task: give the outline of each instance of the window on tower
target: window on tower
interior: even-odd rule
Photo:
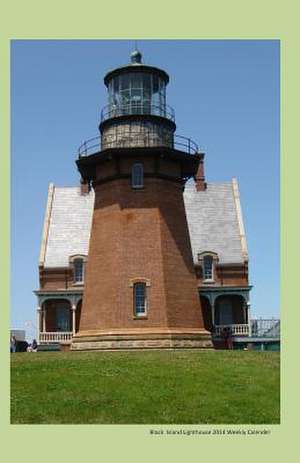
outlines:
[[[147,308],[146,287],[146,283],[142,282],[138,282],[133,285],[134,298],[134,313],[137,317],[146,315]]]
[[[143,164],[141,163],[135,163],[132,167],[132,171],[131,182],[132,188],[138,189],[144,187],[144,171]]]

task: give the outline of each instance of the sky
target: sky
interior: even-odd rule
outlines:
[[[249,253],[252,316],[266,318],[279,317],[279,257],[280,97],[280,46],[278,40],[140,40],[138,44],[144,63],[160,67],[169,73],[170,81],[167,90],[167,103],[175,109],[177,134],[192,138],[205,153],[205,173],[207,182],[230,181],[233,176],[238,179]],[[107,103],[106,88],[103,83],[105,72],[128,63],[134,46],[134,40],[13,40],[11,47],[11,324],[13,328],[26,329],[28,337],[34,337],[37,301],[33,291],[38,288],[38,261],[48,187],[51,181],[57,186],[74,186],[79,184],[79,176],[75,163],[78,146],[85,140],[97,136],[101,110]]]

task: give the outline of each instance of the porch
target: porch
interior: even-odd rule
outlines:
[[[249,293],[251,286],[238,288],[230,287],[209,287],[200,289],[200,297],[204,321],[205,328],[212,333],[213,339],[220,340],[224,337],[225,333],[229,332],[231,337],[246,337],[251,336],[251,327],[250,310]]]
[[[77,291],[51,292],[35,291],[38,297],[37,320],[37,341],[39,345],[58,344],[67,346],[71,344],[72,338],[79,329],[82,301],[82,291],[78,290]]]

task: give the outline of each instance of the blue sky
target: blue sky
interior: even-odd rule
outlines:
[[[145,62],[165,69],[171,75],[166,99],[176,112],[177,133],[194,139],[206,154],[205,161],[207,182],[229,181],[233,176],[238,179],[250,258],[250,283],[254,286],[251,293],[252,315],[266,317],[279,316],[279,182],[280,168],[279,161],[280,119],[279,41],[271,40],[193,40],[147,40],[137,42]],[[38,288],[38,259],[48,185],[51,181],[58,186],[76,185],[80,180],[75,164],[77,147],[85,140],[97,135],[101,108],[106,104],[106,89],[103,83],[103,76],[108,70],[128,62],[134,43],[126,40],[72,41],[23,41],[12,41],[11,54],[11,254],[11,315],[13,328],[24,328],[26,321],[36,319],[36,298],[32,291]]]

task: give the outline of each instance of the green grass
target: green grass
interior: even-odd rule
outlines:
[[[138,424],[277,424],[280,419],[280,407],[279,352],[222,351],[135,351],[133,352],[101,352],[83,353],[75,352],[61,353],[49,352],[12,354],[11,386],[11,421],[14,425],[18,423],[69,424]]]

